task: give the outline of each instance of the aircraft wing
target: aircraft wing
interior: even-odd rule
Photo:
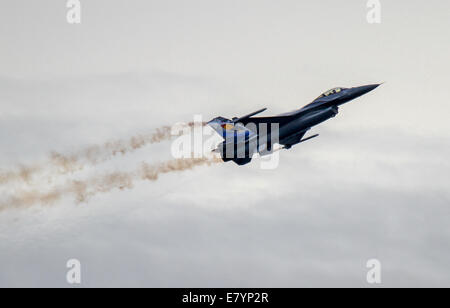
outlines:
[[[257,114],[261,113],[266,110],[268,109],[266,108],[264,108],[259,110],[246,115],[239,118],[233,118],[233,122],[236,123],[242,122],[243,121]]]
[[[292,118],[289,116],[273,116],[271,117],[252,117],[246,118],[239,122],[243,124],[243,125],[247,125],[249,123],[253,123],[256,125],[258,125],[263,123],[267,124],[278,123],[281,125],[286,122],[290,121]]]

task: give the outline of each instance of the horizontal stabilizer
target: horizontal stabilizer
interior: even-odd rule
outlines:
[[[319,134],[314,134],[316,135],[313,135],[304,139],[302,139],[299,143],[306,141],[319,136]]]

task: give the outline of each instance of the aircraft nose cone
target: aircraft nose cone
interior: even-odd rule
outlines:
[[[370,85],[366,85],[358,87],[351,88],[348,94],[348,99],[351,100],[361,96],[373,90],[379,86],[381,84],[372,84]]]
[[[379,86],[381,84],[370,84],[372,85],[367,85],[359,87],[356,88],[359,95],[363,95],[373,90]]]

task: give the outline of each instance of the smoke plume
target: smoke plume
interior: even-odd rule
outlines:
[[[105,174],[101,176],[93,177],[83,181],[72,180],[61,186],[45,192],[38,190],[18,191],[11,196],[6,200],[0,202],[0,210],[24,208],[36,205],[50,205],[60,200],[65,197],[73,197],[77,203],[81,203],[88,202],[90,198],[100,193],[105,193],[117,189],[123,190],[133,188],[134,183],[139,180],[156,181],[161,174],[184,171],[191,169],[197,166],[206,165],[208,166],[223,161],[214,157],[209,158],[202,158],[176,159],[165,162],[150,164],[143,162],[137,169],[132,172],[116,172]]]
[[[45,172],[56,175],[66,174],[81,170],[88,165],[95,165],[106,161],[118,155],[124,155],[144,147],[148,145],[168,140],[173,136],[171,126],[163,126],[148,134],[142,134],[134,136],[126,140],[120,140],[110,141],[103,144],[90,146],[72,154],[67,155],[56,152],[50,153],[49,158],[46,162],[27,166],[21,165],[10,171],[0,171],[0,185],[15,181],[21,181],[27,183],[31,181],[34,176],[40,173]],[[188,129],[197,124],[203,126],[207,123],[200,123],[188,122],[190,123],[180,125],[180,132],[184,128]]]

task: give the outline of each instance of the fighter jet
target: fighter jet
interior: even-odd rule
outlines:
[[[304,138],[305,133],[313,127],[337,115],[339,110],[339,106],[344,104],[377,88],[381,84],[373,84],[350,88],[337,87],[323,93],[313,101],[302,108],[290,112],[268,117],[253,117],[267,109],[267,108],[262,109],[238,118],[227,119],[222,117],[217,117],[207,123],[211,127],[225,139],[214,151],[219,153],[224,161],[232,161],[239,165],[244,165],[250,162],[255,154],[266,155],[273,153],[274,149],[273,145],[278,144],[279,148],[290,149],[292,146],[319,136],[317,134]]]

